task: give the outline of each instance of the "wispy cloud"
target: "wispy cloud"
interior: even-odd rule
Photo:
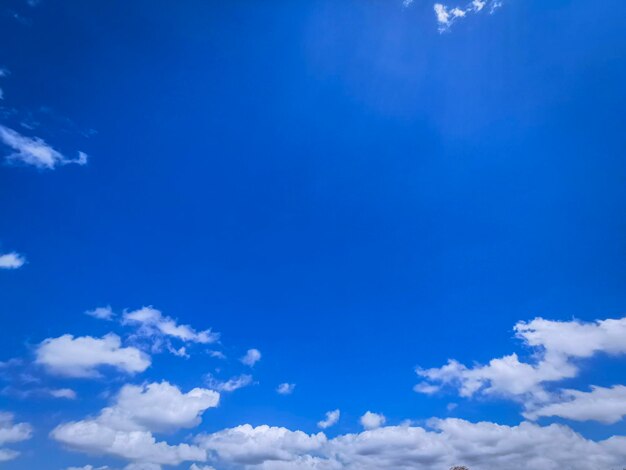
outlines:
[[[207,374],[205,381],[208,387],[214,390],[222,392],[232,392],[241,388],[243,388],[252,384],[253,380],[252,376],[245,374],[231,378],[226,381],[221,381],[217,379],[211,374]]]
[[[5,69],[1,67],[0,68],[0,78],[2,78],[8,75],[8,71]],[[4,97],[3,91],[0,87],[0,99],[1,101]]]
[[[317,426],[322,429],[326,429],[331,427],[336,424],[339,420],[341,414],[339,409],[334,409],[336,410],[329,411],[325,413],[325,418],[317,423]]]
[[[13,386],[8,386],[3,389],[1,393],[4,395],[15,397],[20,399],[43,398],[51,398],[73,400],[77,399],[77,394],[74,390],[67,388],[51,388],[41,387],[26,389],[23,383],[19,387]]]
[[[14,151],[5,158],[10,162],[31,165],[43,169],[53,169],[61,165],[73,164],[84,165],[87,163],[88,157],[84,152],[79,151],[76,159],[68,158],[48,144],[41,138],[25,136],[14,130],[0,124],[0,141]]]
[[[99,319],[109,321],[113,320],[115,314],[110,306],[104,307],[99,307],[92,310],[89,310],[84,313],[87,315]]]
[[[189,325],[180,324],[174,319],[164,315],[160,311],[150,306],[133,311],[124,313],[122,321],[123,325],[133,325],[138,327],[138,335],[149,337],[168,337],[175,338],[184,342],[192,343],[209,344],[217,342],[220,335],[210,330],[197,331]]]
[[[501,0],[472,0],[471,2],[461,7],[458,6],[454,7],[439,3],[435,3],[433,8],[435,12],[436,18],[440,32],[445,32],[449,30],[452,25],[460,19],[466,17],[471,14],[474,14],[485,11],[492,13],[503,4]]]

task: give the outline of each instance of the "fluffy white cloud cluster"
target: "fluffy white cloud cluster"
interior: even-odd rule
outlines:
[[[18,162],[44,169],[53,169],[59,165],[73,164],[86,165],[88,157],[84,152],[78,152],[78,157],[74,159],[67,158],[61,153],[50,146],[43,140],[37,137],[27,137],[8,127],[0,125],[0,141],[15,151],[6,157],[9,162]]]
[[[220,394],[211,390],[196,388],[186,393],[182,393],[179,388],[166,382],[160,382],[141,386],[127,385],[123,387],[110,407],[104,408],[96,418],[61,424],[51,432],[51,437],[73,449],[89,453],[114,455],[131,461],[136,468],[145,468],[145,465],[177,465],[185,461],[206,461],[206,452],[199,447],[183,443],[175,445],[156,441],[154,433],[194,427],[200,423],[202,415],[207,409],[218,406]]]
[[[88,336],[76,338],[68,334],[55,338],[49,338],[43,341],[36,349],[36,363],[43,365],[50,373],[71,377],[94,377],[99,375],[98,369],[103,366],[109,366],[124,372],[131,373],[141,372],[150,366],[151,362],[149,357],[137,348],[131,347],[122,347],[120,337],[112,333],[100,338],[96,338]]]
[[[149,337],[168,337],[175,338],[184,342],[207,344],[214,343],[219,340],[219,334],[213,332],[209,329],[202,331],[197,331],[188,325],[180,325],[173,319],[162,314],[162,312],[152,307],[144,307],[137,310],[124,313],[122,323],[128,325],[133,325],[138,327],[138,335]]]
[[[209,451],[210,458],[230,468],[253,470],[303,470],[307,469],[326,470],[376,470],[385,469],[414,470],[437,470],[463,464],[475,470],[502,468],[513,470],[556,470],[562,468],[573,470],[592,470],[621,466],[626,456],[626,438],[616,437],[600,442],[589,441],[565,426],[553,425],[542,427],[525,421],[517,426],[503,426],[491,423],[472,423],[457,419],[431,420],[428,428],[409,426],[388,426],[353,434],[342,435],[330,440],[323,433],[312,434],[275,427],[245,425],[198,437],[197,444]]]
[[[472,0],[471,2],[463,7],[450,7],[440,3],[434,3],[434,9],[440,33],[448,30],[458,19],[466,17],[469,14],[481,12],[487,7],[491,13],[501,6],[502,2],[499,0]],[[407,5],[405,0],[405,6]]]
[[[248,466],[252,466],[274,461],[283,462],[295,462],[298,456],[313,453],[320,450],[327,442],[326,436],[322,433],[309,435],[301,431],[291,431],[285,428],[264,425],[256,427],[246,424],[214,433],[196,436],[196,443],[203,448],[212,453],[215,459],[220,462]]]
[[[503,396],[524,402],[528,417],[548,416],[577,417],[607,421],[606,410],[602,406],[588,407],[587,403],[600,394],[611,396],[614,408],[625,407],[625,403],[617,403],[624,398],[619,387],[608,391],[598,388],[589,394],[572,391],[554,394],[545,388],[547,384],[578,376],[579,370],[578,361],[602,353],[615,356],[626,354],[626,318],[610,319],[587,323],[577,321],[561,322],[538,318],[530,322],[520,322],[515,326],[516,336],[534,351],[531,362],[522,362],[516,354],[493,359],[487,365],[468,367],[452,359],[442,367],[415,371],[426,380],[415,387],[416,392],[435,393],[445,386],[455,387],[461,396],[470,397],[478,394]],[[582,405],[588,409],[578,414],[572,410]],[[568,400],[560,406],[555,405],[562,399]],[[545,403],[552,403],[553,406],[545,407]]]
[[[21,267],[25,264],[26,260],[23,256],[15,252],[9,252],[11,253],[0,254],[0,269],[17,269]]]
[[[374,413],[368,410],[360,419],[360,423],[365,429],[369,430],[378,428],[385,424],[386,420],[385,416],[381,414]]]
[[[10,461],[19,455],[19,452],[11,449],[5,448],[4,445],[24,441],[30,439],[32,435],[32,427],[26,423],[14,423],[14,418],[13,414],[5,412],[0,412],[0,462]]]

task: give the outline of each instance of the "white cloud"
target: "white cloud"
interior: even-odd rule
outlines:
[[[284,395],[288,395],[293,393],[295,389],[296,385],[297,384],[287,383],[282,383],[280,384],[279,384],[276,390],[278,394]]]
[[[252,367],[261,359],[261,354],[259,350],[255,349],[249,349],[246,353],[240,360],[243,364]]]
[[[166,382],[160,382],[140,386],[128,385],[124,386],[120,391],[113,406],[103,410],[100,416],[100,421],[118,429],[133,429],[155,431],[170,431],[182,428],[191,428],[197,426],[201,421],[201,415],[206,409],[216,407],[219,403],[220,394],[209,389],[196,388],[186,393],[182,393],[179,388]]]
[[[626,335],[626,318],[604,320],[588,323],[576,321],[562,322],[545,320],[538,318],[530,322],[520,322],[515,326],[516,336],[534,351],[530,362],[523,362],[514,354],[491,360],[487,365],[468,367],[454,360],[450,360],[443,367],[424,370],[418,368],[416,373],[427,380],[416,387],[416,391],[424,393],[433,393],[445,386],[456,388],[462,397],[471,397],[479,394],[501,396],[522,401],[528,409],[553,400],[552,394],[545,388],[546,384],[558,382],[564,379],[576,377],[579,372],[579,360],[600,353],[612,355],[626,355],[626,344],[623,340]]]
[[[43,365],[49,372],[60,375],[72,377],[94,377],[99,375],[98,368],[106,365],[128,373],[134,373],[143,372],[151,363],[150,358],[144,353],[133,347],[122,347],[120,337],[112,333],[100,338],[95,338],[88,336],[75,338],[68,334],[55,338],[48,338],[39,345],[36,351],[36,363]]]
[[[481,11],[486,5],[486,0],[473,0],[472,3],[472,5],[476,12],[477,11]]]
[[[248,424],[220,431],[216,433],[200,435],[195,440],[198,445],[214,454],[218,461],[246,465],[260,464],[267,461],[282,461],[287,462],[292,461],[299,455],[317,451],[327,442],[326,436],[322,433],[310,435],[300,431],[291,431],[285,428],[263,426],[253,427]]]
[[[206,461],[206,453],[198,447],[183,443],[174,445],[156,441],[153,432],[172,432],[179,429],[196,427],[201,421],[201,416],[207,409],[218,406],[220,394],[211,390],[196,388],[184,394],[177,387],[166,382],[138,386],[127,385],[122,388],[111,406],[103,409],[97,417],[89,419],[61,424],[52,431],[51,436],[56,440],[76,450],[91,453],[109,454],[130,460],[136,468],[146,468],[145,465],[177,465],[185,461]]]
[[[535,420],[541,417],[558,417],[578,421],[597,421],[607,424],[612,424],[621,420],[626,414],[626,387],[621,385],[608,388],[593,386],[590,392],[585,392],[574,390],[563,390],[559,401],[545,405],[524,413],[525,418]]]
[[[0,125],[0,141],[9,147],[15,152],[7,156],[7,160],[11,162],[20,162],[28,165],[32,165],[39,168],[52,169],[59,165],[73,164],[86,165],[88,156],[82,152],[78,152],[78,157],[74,159],[69,159],[46,143],[44,140],[37,137],[27,137],[8,127]]]
[[[21,255],[15,252],[10,252],[12,253],[8,253],[0,255],[0,269],[17,269],[23,266],[26,262],[25,258]]]
[[[175,348],[168,344],[168,348],[167,348],[169,352],[176,356],[185,358],[189,358],[190,356],[187,352],[187,348],[183,346],[179,348]]]
[[[331,427],[335,425],[339,421],[341,413],[339,409],[334,409],[336,410],[329,411],[325,413],[325,418],[317,423],[317,426],[322,429],[326,429]]]
[[[137,463],[132,463],[124,467],[124,470],[160,470],[162,469],[161,465],[152,463],[143,463],[139,462]]]
[[[170,445],[163,441],[157,442],[153,435],[148,431],[138,431],[120,430],[109,427],[95,420],[65,423],[52,430],[51,436],[59,442],[73,449],[88,453],[107,454],[123,458],[128,460],[143,461],[150,463],[173,465],[177,465],[185,461],[204,461],[206,457],[204,452],[200,448],[186,444]]]
[[[209,388],[222,392],[232,392],[241,388],[243,388],[252,384],[253,380],[251,375],[244,374],[239,376],[233,377],[226,381],[221,381],[217,379],[210,374],[208,374],[205,378],[206,383]]]
[[[474,0],[462,7],[452,7],[439,3],[435,3],[433,7],[439,28],[440,32],[448,31],[451,26],[459,19],[466,17],[469,14],[477,13],[483,11],[488,4],[489,6],[489,12],[492,13],[501,6],[501,1],[497,0]]]
[[[574,320],[567,322],[546,320],[538,317],[530,322],[519,322],[515,327],[517,337],[523,340],[530,346],[543,348],[548,352],[571,357],[590,357],[599,352],[604,352],[611,355],[626,354],[626,317],[618,319],[609,319],[586,323]]]
[[[138,333],[140,336],[153,337],[160,337],[162,336],[175,338],[185,342],[208,344],[217,342],[219,338],[219,334],[213,332],[209,329],[202,331],[197,331],[188,325],[179,325],[176,320],[163,315],[162,312],[152,307],[144,307],[134,311],[124,313],[122,322],[126,325],[133,325],[138,326]]]
[[[67,388],[61,388],[59,389],[48,389],[47,392],[49,395],[55,398],[61,398],[66,399],[73,400],[77,398],[77,395],[75,391],[71,389]]]
[[[226,357],[224,353],[220,351],[214,350],[210,350],[212,351],[207,351],[207,352],[211,357],[219,359],[226,359]]]
[[[107,470],[110,468],[107,466],[95,467],[91,465],[84,465],[86,466],[78,467],[69,467],[65,470]]]
[[[14,418],[13,414],[6,412],[0,412],[0,462],[11,460],[19,456],[19,452],[11,449],[4,448],[4,444],[10,444],[24,441],[30,439],[32,435],[32,427],[26,423],[14,423]]]
[[[388,426],[353,434],[345,434],[330,440],[322,433],[313,435],[278,427],[244,425],[197,437],[196,442],[208,450],[211,461],[229,468],[252,470],[376,470],[384,469],[405,470],[436,470],[462,464],[478,470],[498,468],[517,470],[555,470],[562,467],[571,470],[595,470],[603,468],[621,468],[626,457],[626,437],[615,437],[599,442],[588,440],[564,426],[554,425],[542,427],[525,421],[517,426],[505,426],[487,422],[475,423],[457,419],[430,420],[428,428],[413,426]]]
[[[378,428],[385,424],[386,420],[385,415],[375,413],[368,411],[363,415],[361,416],[360,421],[361,425],[367,430],[370,430]]]
[[[213,467],[205,465],[200,466],[194,463],[194,464],[191,465],[189,470],[215,470]]]
[[[132,463],[125,466],[123,470],[160,470],[162,469],[161,465],[148,463]],[[65,470],[114,470],[108,466],[95,467],[91,465],[87,465],[80,467],[69,467]]]
[[[110,306],[104,307],[98,307],[92,310],[85,311],[85,314],[94,318],[109,321],[113,320],[115,314]]]
[[[0,78],[5,77],[7,74],[8,76],[8,71],[5,69],[0,67]],[[0,99],[1,101],[4,97],[3,91],[0,87]]]
[[[440,389],[440,387],[436,385],[434,385],[427,383],[421,382],[423,383],[416,384],[413,388],[414,392],[430,395],[437,393]]]

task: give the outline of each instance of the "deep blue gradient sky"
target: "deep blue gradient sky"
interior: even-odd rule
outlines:
[[[385,414],[389,423],[449,416],[517,425],[520,405],[504,400],[469,400],[444,394],[431,397],[415,393],[415,366],[438,367],[453,357],[469,365],[512,353],[528,354],[513,334],[514,323],[540,316],[554,320],[620,318],[626,311],[626,146],[624,116],[626,105],[626,2],[607,0],[601,6],[582,0],[508,0],[497,12],[465,18],[444,34],[438,32],[431,2],[419,0],[406,9],[400,0],[180,2],[43,1],[34,8],[16,0],[0,6],[0,65],[11,72],[0,80],[4,94],[2,124],[42,138],[68,156],[80,149],[91,156],[86,166],[69,165],[50,170],[7,164],[0,166],[0,252],[17,251],[28,259],[22,269],[0,272],[0,360],[31,357],[40,341],[65,334],[103,336],[113,325],[83,315],[83,311],[110,304],[115,312],[151,305],[183,323],[220,332],[224,354],[235,359],[252,347],[264,354],[253,374],[257,384],[223,397],[221,406],[206,413],[200,430],[213,431],[243,423],[276,425],[313,432],[325,411],[341,407],[342,419],[328,434],[358,431],[358,418],[368,409]],[[24,454],[6,468],[60,469],[72,464],[117,462],[65,451],[46,434],[61,421],[96,413],[122,383],[167,380],[186,390],[203,384],[203,375],[212,372],[225,379],[246,369],[235,360],[225,364],[198,351],[187,360],[166,354],[154,355],[152,367],[141,376],[92,380],[49,378],[50,384],[76,389],[77,401],[24,400],[7,393],[0,397],[0,406],[36,427],[32,442],[18,445]],[[582,377],[565,383],[569,387],[608,386],[625,381],[623,360],[600,356],[584,363]],[[626,424],[567,423],[591,439],[626,433]],[[298,384],[292,396],[277,395],[274,388],[283,381]],[[34,132],[20,126],[27,118],[40,124]]]

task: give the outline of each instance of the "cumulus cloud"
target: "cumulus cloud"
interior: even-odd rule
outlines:
[[[285,395],[289,395],[293,393],[295,389],[296,385],[297,384],[287,383],[282,383],[280,384],[279,384],[276,390],[278,394]]]
[[[133,347],[122,347],[120,337],[112,333],[100,338],[96,338],[88,336],[76,338],[68,334],[55,338],[49,338],[43,341],[36,349],[36,363],[43,365],[50,373],[71,377],[94,377],[99,376],[99,367],[108,366],[132,374],[144,371],[151,363],[150,358],[143,352]]]
[[[113,320],[115,315],[110,305],[105,307],[98,307],[92,310],[89,310],[84,313],[87,315],[93,317],[97,319],[109,321]]]
[[[336,410],[329,411],[325,413],[325,418],[317,423],[317,426],[322,429],[326,429],[331,427],[335,425],[339,421],[340,417],[340,409],[334,409]]]
[[[252,367],[261,359],[261,354],[259,350],[255,349],[249,349],[246,353],[240,360],[243,364]]]
[[[44,140],[37,137],[27,137],[12,129],[0,124],[0,141],[14,151],[6,157],[9,162],[17,162],[37,167],[43,169],[53,169],[60,165],[73,164],[86,165],[88,157],[84,152],[78,152],[78,156],[74,159],[68,158],[45,142]]]
[[[375,413],[368,411],[363,415],[361,416],[360,421],[361,424],[365,429],[369,430],[378,428],[385,424],[386,420],[385,415]]]
[[[14,415],[10,413],[0,411],[0,462],[10,461],[19,456],[19,452],[11,449],[5,448],[5,444],[9,444],[21,442],[30,439],[32,435],[32,427],[26,423],[14,423]]]
[[[207,374],[205,378],[206,383],[209,388],[222,392],[232,392],[241,388],[243,388],[252,384],[253,380],[252,376],[245,374],[231,378],[226,381],[221,381],[217,379],[211,374]]]
[[[195,438],[196,444],[209,451],[218,461],[247,466],[259,465],[271,461],[293,462],[299,455],[306,454],[320,450],[327,440],[323,433],[309,435],[301,431],[291,431],[285,428],[273,427],[264,425],[256,427],[246,424],[214,433],[201,435]]]
[[[517,426],[503,426],[488,422],[474,423],[458,419],[430,420],[428,427],[406,426],[388,426],[353,434],[347,434],[328,440],[323,433],[312,434],[275,427],[245,425],[197,437],[196,443],[207,450],[212,461],[234,469],[259,470],[376,470],[385,469],[414,470],[436,470],[462,464],[478,470],[501,468],[521,470],[554,470],[561,468],[580,470],[619,467],[626,457],[626,437],[615,437],[599,442],[586,439],[565,426],[553,425],[542,427],[525,421]]]
[[[445,5],[441,3],[435,3],[433,7],[440,32],[448,31],[453,24],[458,20],[465,17],[470,14],[478,13],[486,9],[491,13],[501,6],[502,2],[499,0],[473,0],[462,7],[453,7]]]
[[[21,255],[15,252],[3,254],[0,255],[0,269],[17,269],[23,266],[26,262],[25,258]]]
[[[219,339],[219,334],[213,332],[209,329],[201,331],[194,330],[191,326],[178,324],[176,320],[162,314],[162,312],[152,307],[142,307],[141,309],[123,313],[122,324],[136,326],[138,327],[137,335],[145,337],[156,338],[158,343],[159,338],[169,337],[177,339],[184,342],[205,344],[216,343]]]
[[[219,393],[208,389],[196,388],[186,393],[181,392],[179,388],[166,382],[139,385],[127,385],[122,388],[111,406],[103,409],[97,417],[89,419],[61,424],[51,432],[51,436],[56,440],[75,450],[91,453],[114,455],[132,461],[134,468],[146,468],[145,465],[177,465],[186,461],[206,461],[206,453],[198,447],[184,443],[174,445],[157,441],[153,434],[157,432],[172,432],[179,429],[196,427],[201,421],[201,416],[206,410],[217,406],[219,402]]]
[[[111,428],[97,421],[78,421],[61,425],[52,431],[51,436],[59,442],[73,449],[88,453],[107,454],[130,460],[146,461],[152,463],[172,465],[177,465],[186,461],[204,461],[206,457],[203,449],[183,443],[176,445],[170,445],[163,441],[157,442],[154,436],[149,431],[130,431]]]
[[[417,374],[427,380],[416,387],[416,391],[424,393],[433,393],[446,386],[457,389],[462,397],[471,397],[478,394],[507,397],[521,401],[529,408],[535,407],[539,403],[545,403],[554,399],[553,395],[545,385],[578,376],[580,359],[589,358],[600,353],[616,356],[626,354],[626,344],[623,340],[626,335],[626,318],[602,320],[588,323],[578,321],[560,322],[538,318],[530,322],[519,322],[515,327],[516,336],[533,351],[530,362],[521,361],[516,353],[492,360],[486,365],[478,365],[468,367],[454,360],[439,368],[425,369],[417,368]]]
[[[585,392],[574,390],[564,390],[557,402],[546,404],[523,414],[529,419],[535,420],[541,417],[558,417],[578,421],[597,421],[606,424],[612,424],[621,420],[626,414],[626,387],[621,385],[608,388],[592,386],[590,392]]]

